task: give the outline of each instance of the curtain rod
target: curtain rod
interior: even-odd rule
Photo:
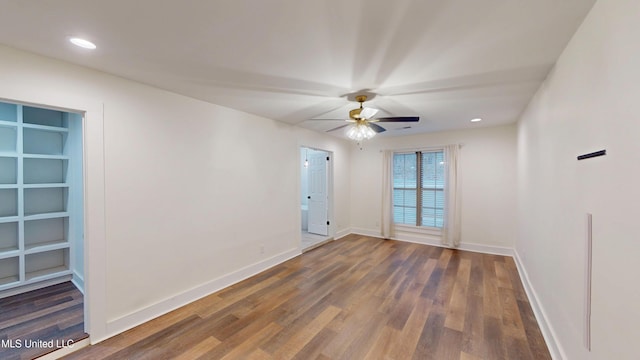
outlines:
[[[403,152],[407,152],[424,151],[428,151],[442,149],[449,145],[458,145],[459,148],[462,148],[464,144],[463,143],[459,143],[457,144],[452,144],[435,146],[425,147],[400,148],[398,149],[382,149],[378,151],[382,152],[386,151]]]

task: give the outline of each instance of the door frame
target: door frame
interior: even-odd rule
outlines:
[[[298,168],[297,175],[298,191],[297,206],[298,210],[297,213],[298,215],[297,228],[301,230],[302,222],[302,218],[300,208],[301,204],[302,176],[304,158],[301,150],[307,149],[317,151],[326,152],[330,159],[327,168],[326,178],[327,184],[327,217],[329,224],[327,234],[327,239],[333,239],[335,234],[334,207],[334,167],[333,165],[335,160],[333,151],[308,145],[300,144],[298,148]],[[297,231],[299,237],[298,242],[299,247],[301,248],[301,231]]]
[[[62,97],[53,99],[46,89],[36,91],[32,85],[28,84],[24,88],[16,89],[9,94],[0,92],[0,101],[78,114],[81,116],[82,130],[81,140],[82,158],[83,205],[82,206],[84,235],[83,240],[83,252],[84,262],[83,266],[84,284],[83,295],[84,331],[89,335],[88,342],[93,344],[106,339],[108,335],[106,309],[106,278],[105,274],[106,262],[105,190],[104,181],[104,104],[100,101],[89,99],[78,99],[74,97]]]

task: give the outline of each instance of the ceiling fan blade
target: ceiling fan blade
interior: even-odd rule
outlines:
[[[381,122],[417,122],[419,121],[419,117],[415,116],[410,116],[406,117],[386,117],[375,119]]]
[[[381,133],[386,131],[386,129],[378,125],[373,123],[369,123],[369,126],[377,133]]]
[[[341,121],[352,122],[356,122],[356,120],[350,119],[346,119],[342,118],[340,119],[310,119],[307,121]]]
[[[341,129],[347,126],[352,125],[350,124],[344,124],[346,125],[342,125],[338,127],[328,130],[325,132],[330,132]]]
[[[360,113],[360,118],[365,119],[369,119],[373,117],[379,111],[376,109],[370,108],[366,108],[366,107],[362,109]]]

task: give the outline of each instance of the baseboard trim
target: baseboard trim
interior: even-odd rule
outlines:
[[[37,358],[39,360],[56,360],[68,355],[85,347],[90,345],[90,338],[86,338],[82,340],[71,345],[49,353]]]
[[[373,237],[382,238],[382,234],[378,231],[368,229],[360,228],[351,228],[349,232],[349,234],[353,234]]]
[[[513,256],[517,268],[523,283],[524,288],[539,326],[551,355],[553,359],[563,360],[567,358],[561,344],[556,341],[557,337],[555,332],[549,321],[545,311],[529,278],[527,271],[522,262],[517,250],[513,250]]]
[[[460,250],[476,252],[488,254],[507,256],[513,256],[513,248],[497,246],[480,244],[466,243],[462,242],[456,249]],[[408,242],[439,247],[450,248],[440,242],[440,241],[428,236],[414,236],[406,234],[403,234],[399,236],[395,236],[390,239],[394,240]],[[382,238],[380,233],[372,230],[359,228],[352,228],[351,231],[354,234]]]
[[[343,229],[338,231],[337,230],[333,238],[336,240],[340,239],[352,233],[351,232],[351,231],[348,227],[347,229]]]
[[[479,244],[467,243],[461,243],[458,249],[468,251],[489,254],[505,256],[513,257],[513,250],[512,248],[490,245]]]
[[[106,323],[106,333],[105,337],[98,339],[92,339],[92,344],[100,342],[167,313],[197,300],[248,278],[283,262],[300,255],[300,249],[296,248],[279,254],[272,257],[225,275],[201,285],[139,310]]]
[[[84,278],[77,273],[78,272],[74,270],[73,272],[73,276],[71,280],[71,281],[78,290],[84,295]]]

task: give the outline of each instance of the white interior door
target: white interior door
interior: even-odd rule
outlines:
[[[315,152],[309,156],[308,179],[308,232],[328,236],[328,182],[327,180],[328,166],[327,154],[323,152]]]

